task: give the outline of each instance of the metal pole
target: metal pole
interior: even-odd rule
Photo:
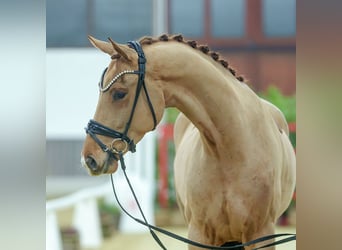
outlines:
[[[153,31],[153,36],[158,36],[162,34],[167,33],[167,0],[153,0],[153,16],[152,20],[153,24],[152,23]]]

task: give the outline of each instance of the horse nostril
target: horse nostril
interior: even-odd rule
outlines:
[[[87,166],[92,170],[96,170],[97,168],[97,164],[95,160],[90,156],[88,156],[85,161]]]

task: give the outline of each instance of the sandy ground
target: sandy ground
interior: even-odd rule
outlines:
[[[104,242],[103,247],[98,250],[117,250],[121,249],[128,250],[140,250],[138,249],[147,250],[159,250],[161,249],[158,244],[154,241],[152,237],[149,233],[139,234],[127,234],[115,233],[111,238],[107,238]],[[187,245],[171,238],[158,234],[158,235],[168,250],[187,250]],[[276,250],[296,250],[296,241],[291,241],[277,246]],[[186,228],[180,227],[176,227],[172,228],[165,228],[171,231],[182,236],[186,236],[187,232]],[[296,229],[293,227],[278,227],[275,233],[295,233]]]

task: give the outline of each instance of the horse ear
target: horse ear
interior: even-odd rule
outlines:
[[[126,60],[131,61],[131,60],[128,55],[129,55],[131,49],[128,48],[122,45],[115,43],[109,36],[108,39],[112,45],[115,51],[120,55],[126,59]]]
[[[113,47],[110,42],[106,42],[96,39],[93,37],[89,35],[88,34],[88,38],[91,44],[95,47],[99,49],[105,53],[109,54],[111,57],[115,52]]]

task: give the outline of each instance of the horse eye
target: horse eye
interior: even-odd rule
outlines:
[[[122,99],[126,96],[126,92],[120,91],[116,91],[113,95],[113,100],[116,101]]]

